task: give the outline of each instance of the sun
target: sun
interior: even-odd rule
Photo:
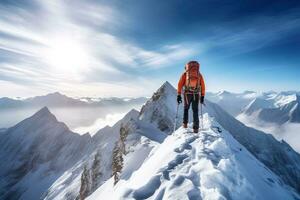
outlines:
[[[64,37],[57,37],[49,40],[49,42],[46,49],[43,54],[43,56],[48,65],[54,70],[60,73],[78,73],[87,67],[89,61],[87,51],[85,47],[79,42],[66,36]]]

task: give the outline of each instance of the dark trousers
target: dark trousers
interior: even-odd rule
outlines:
[[[184,108],[183,123],[187,124],[188,122],[188,112],[191,104],[192,104],[193,116],[193,128],[195,129],[199,129],[199,121],[198,112],[199,98],[199,94],[184,94]]]

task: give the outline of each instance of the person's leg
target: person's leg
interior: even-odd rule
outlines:
[[[191,100],[190,94],[184,94],[184,111],[183,120],[183,124],[186,125],[188,124],[188,113],[191,102],[192,98]]]
[[[199,128],[199,116],[198,112],[199,100],[199,94],[198,96],[197,94],[193,96],[192,102],[193,118],[193,128],[194,130],[198,130]]]

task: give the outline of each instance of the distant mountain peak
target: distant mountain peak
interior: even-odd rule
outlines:
[[[39,111],[34,114],[34,116],[37,115],[52,115],[52,114],[48,108],[49,107],[44,106],[46,107],[41,108]]]
[[[218,91],[218,95],[222,96],[225,95],[229,95],[233,94],[228,91],[224,90],[219,92]]]
[[[56,91],[57,92],[49,93],[49,95],[53,94],[54,95],[62,95],[60,92]]]
[[[56,118],[50,111],[47,106],[46,108],[46,106],[42,108],[38,111],[32,116],[29,118],[35,121],[39,120],[37,121],[43,120],[47,122],[49,121],[53,121],[58,122]]]
[[[165,82],[164,82],[160,88],[158,90],[164,89],[167,90],[174,90],[174,87],[167,81]]]
[[[150,100],[151,101],[156,101],[164,97],[167,97],[175,93],[176,93],[176,89],[167,81],[163,83],[159,88],[152,96]]]
[[[59,92],[52,92],[54,93],[50,93],[45,96],[67,96],[65,95],[64,95]]]
[[[273,106],[270,102],[262,98],[258,97],[254,99],[249,105],[245,107],[244,112],[248,114],[252,114],[252,113],[261,109],[270,108],[274,107]]]
[[[45,97],[61,98],[67,98],[70,99],[68,98],[72,99],[72,98],[60,93],[61,92],[53,92],[55,93],[50,93],[44,96]]]

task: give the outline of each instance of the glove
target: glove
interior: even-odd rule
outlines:
[[[201,104],[204,104],[204,96],[201,96],[200,101]]]
[[[177,102],[178,104],[182,103],[182,99],[181,95],[178,95],[177,98]]]

